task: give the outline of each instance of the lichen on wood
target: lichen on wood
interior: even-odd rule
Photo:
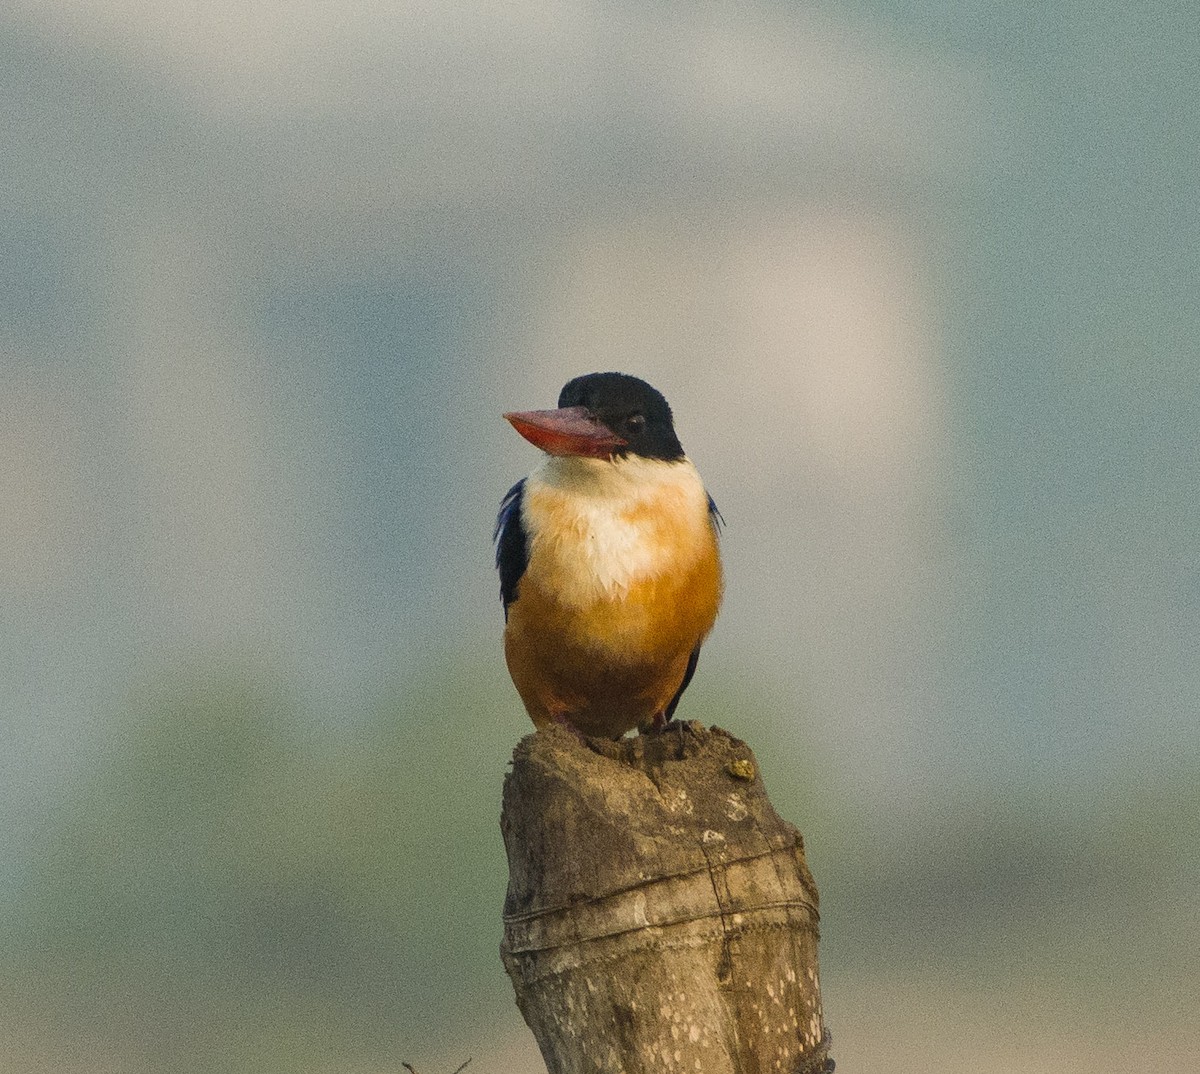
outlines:
[[[817,955],[818,925],[817,895],[798,830],[774,812],[749,747],[726,732],[692,723],[617,741],[580,740],[557,727],[537,732],[519,743],[505,784],[502,826],[510,870],[502,954],[522,1014],[537,1038],[550,1074],[639,1074],[652,1071],[699,1071],[705,1074],[798,1074],[832,1069],[821,1008]]]

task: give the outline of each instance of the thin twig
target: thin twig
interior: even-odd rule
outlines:
[[[412,1065],[406,1062],[401,1062],[401,1066],[409,1072],[409,1074],[419,1074]],[[460,1074],[472,1061],[473,1056],[458,1067],[454,1073],[455,1074]]]

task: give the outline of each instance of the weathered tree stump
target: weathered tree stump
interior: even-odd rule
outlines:
[[[616,742],[580,741],[564,730],[539,731],[520,742],[504,786],[502,826],[510,870],[502,954],[521,1012],[537,1039],[550,1074],[644,1074],[676,1070],[709,1074],[805,1074],[832,1069],[819,995],[817,890],[806,865],[801,834],[776,814],[767,797],[750,748],[726,732],[692,723]]]

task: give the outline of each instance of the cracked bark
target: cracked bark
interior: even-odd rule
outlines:
[[[531,734],[518,745],[505,787],[501,822],[510,870],[501,952],[520,1010],[537,1039],[550,1074],[635,1074],[676,1071],[710,1074],[809,1074],[832,1069],[821,1008],[817,955],[817,895],[797,829],[777,816],[767,797],[750,748],[725,732],[691,722],[660,733],[612,742],[578,739],[556,728]]]

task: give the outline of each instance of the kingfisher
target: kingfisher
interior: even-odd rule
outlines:
[[[514,412],[503,415],[519,434],[546,454],[539,468],[512,487],[502,500],[494,536],[505,618],[504,649],[510,676],[536,728],[559,723],[586,736],[618,738],[631,730],[660,730],[668,724],[696,669],[700,648],[716,619],[724,588],[717,533],[722,517],[675,433],[671,408],[661,393],[635,376],[607,371],[573,378],[561,389],[557,409]]]

